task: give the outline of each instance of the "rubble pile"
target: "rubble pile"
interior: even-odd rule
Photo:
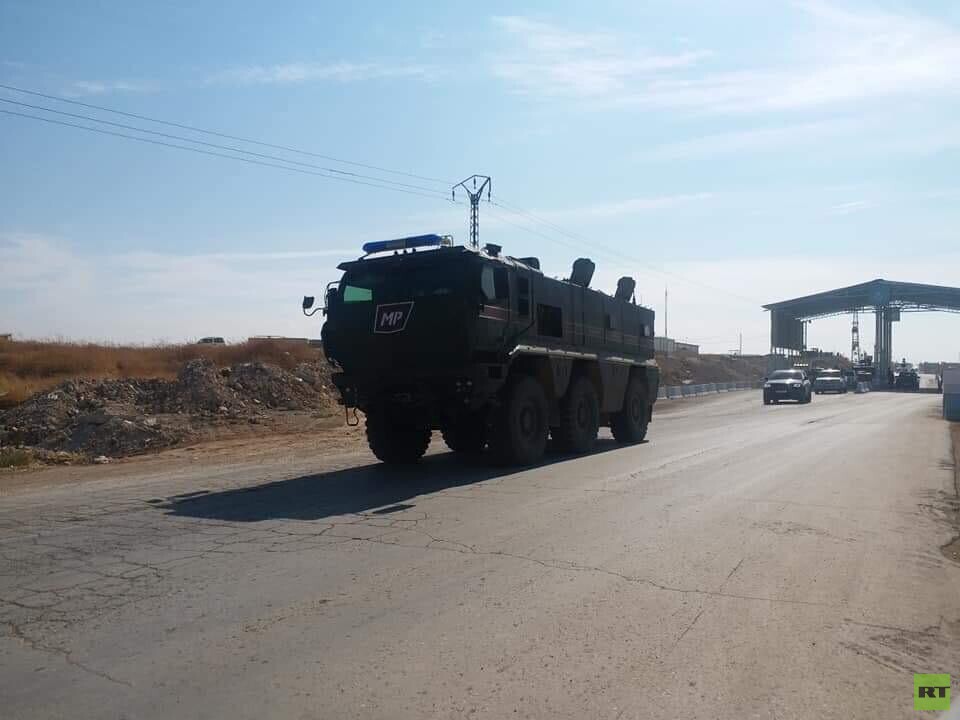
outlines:
[[[221,369],[208,359],[202,358],[186,362],[175,380],[141,379],[69,380],[50,390],[35,395],[23,403],[0,414],[0,447],[27,447],[44,451],[78,453],[89,457],[129,455],[178,444],[198,428],[221,422],[245,420],[255,424],[272,411],[316,411],[326,414],[332,413],[335,403],[326,366],[320,363],[300,365],[291,371],[260,362],[240,363]]]

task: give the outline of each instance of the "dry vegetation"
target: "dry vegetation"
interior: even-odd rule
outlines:
[[[704,383],[748,381],[755,382],[761,380],[766,373],[767,360],[765,356],[751,356],[737,357],[725,355],[711,355],[707,354],[693,355],[675,354],[669,357],[658,354],[657,361],[661,369],[661,385],[677,385],[685,383]]]
[[[219,366],[252,361],[265,362],[290,370],[300,363],[317,361],[320,351],[302,342],[255,339],[244,343],[228,345],[185,345],[131,346],[49,341],[0,341],[0,408],[16,406],[35,393],[52,388],[64,380],[76,378],[149,378],[174,379],[186,361],[201,357],[209,358]]]

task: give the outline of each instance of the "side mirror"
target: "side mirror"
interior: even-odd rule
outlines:
[[[303,296],[302,309],[304,310],[308,310],[312,308],[314,304],[315,300],[314,296]]]

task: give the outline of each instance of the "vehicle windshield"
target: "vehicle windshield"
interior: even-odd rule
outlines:
[[[803,376],[801,371],[795,370],[779,370],[773,372],[770,377],[771,380],[780,380],[787,379],[802,380]]]
[[[830,370],[822,370],[819,376],[821,378],[842,378],[841,370],[832,369]]]
[[[411,299],[453,295],[456,285],[457,273],[452,273],[449,268],[432,266],[415,268],[390,269],[382,268],[354,271],[346,274],[340,284],[340,294],[344,303],[360,303],[377,301]]]

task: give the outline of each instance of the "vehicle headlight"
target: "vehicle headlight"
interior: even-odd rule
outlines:
[[[765,383],[763,387],[765,388],[763,389],[769,389],[772,387],[771,383]]]
[[[802,387],[802,384],[800,383],[794,383],[793,386],[794,388],[798,388]]]

